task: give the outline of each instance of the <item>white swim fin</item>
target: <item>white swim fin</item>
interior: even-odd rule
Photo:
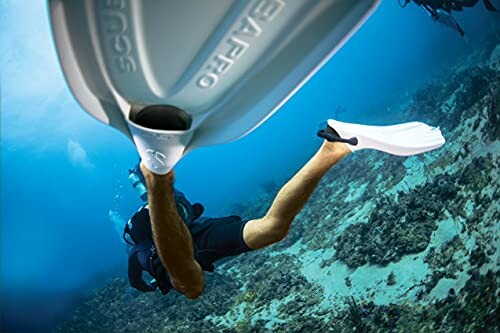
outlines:
[[[410,156],[422,153],[436,149],[444,145],[445,140],[439,128],[429,126],[420,122],[411,122],[388,126],[372,126],[340,122],[329,118],[327,128],[318,132],[319,136],[329,141],[344,142],[351,151],[355,151],[363,149],[373,149],[400,156]]]
[[[102,122],[121,131],[133,141],[146,167],[158,174],[166,174],[188,152],[198,147],[226,143],[240,138],[258,127],[292,96],[347,40],[376,8],[381,0],[332,0],[310,1],[260,0],[237,1],[233,0],[201,1],[189,0],[136,1],[132,0],[48,0],[48,7],[54,40],[65,77],[74,95],[84,110]]]

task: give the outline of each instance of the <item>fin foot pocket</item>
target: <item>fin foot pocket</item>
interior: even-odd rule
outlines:
[[[131,112],[130,116],[130,120],[139,125],[150,129],[161,130],[186,131],[191,128],[192,120],[191,116],[186,112],[176,107],[169,105],[151,105],[145,107],[140,110]]]

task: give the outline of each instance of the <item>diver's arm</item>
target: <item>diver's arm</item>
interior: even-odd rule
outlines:
[[[174,198],[173,181],[173,170],[165,175],[157,175],[149,171],[141,162],[141,170],[143,173],[146,181],[148,192],[149,207],[153,236],[160,259],[169,273],[172,284],[175,288],[189,298],[196,298],[203,292],[204,286],[203,272],[200,266],[194,259],[193,245],[191,236],[187,228],[181,218],[178,214]]]

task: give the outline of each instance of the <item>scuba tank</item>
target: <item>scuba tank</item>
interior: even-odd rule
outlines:
[[[138,163],[136,166],[130,169],[129,170],[129,174],[128,178],[130,182],[134,189],[138,193],[141,200],[145,203],[147,203],[148,199],[147,194],[147,190],[144,177],[140,169],[139,164]]]

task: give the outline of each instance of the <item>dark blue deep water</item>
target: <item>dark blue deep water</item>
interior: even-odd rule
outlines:
[[[127,254],[113,223],[127,220],[141,202],[127,181],[128,171],[139,160],[134,146],[120,133],[96,121],[83,112],[70,93],[58,64],[49,29],[48,18],[44,1],[0,1],[1,149],[1,189],[0,280],[1,314],[0,331],[50,331],[70,318],[83,300],[92,299],[96,288],[104,288],[117,277],[123,278],[126,272]],[[449,74],[461,67],[487,67],[490,55],[500,41],[499,14],[487,12],[482,3],[455,16],[466,32],[465,38],[433,21],[415,4],[402,9],[395,0],[386,0],[362,28],[294,97],[263,125],[249,135],[233,143],[195,150],[176,166],[176,185],[193,201],[203,202],[209,216],[223,216],[231,213],[234,207],[256,201],[272,182],[282,185],[313,154],[321,142],[315,135],[327,119],[335,115],[343,121],[371,124],[388,124],[406,119],[403,113],[416,92],[437,80],[436,90],[449,80],[461,80]],[[245,323],[224,324],[228,331],[260,331],[277,331],[282,322],[269,320],[265,316],[273,311],[252,305],[252,316],[259,316],[263,322],[253,319]],[[478,188],[468,193],[498,192],[498,177],[498,136],[488,140],[494,149],[486,164],[491,170],[491,191]],[[314,252],[327,246],[308,246],[302,263],[305,279],[335,293],[336,287],[308,278],[308,269],[315,275],[311,259],[327,252]],[[60,328],[61,332],[96,331],[91,324],[79,328],[75,323],[112,321],[111,317],[95,318],[82,312],[79,318]],[[485,213],[483,220],[494,221],[493,232],[498,230],[498,195],[492,195],[485,207],[496,207],[493,212]],[[381,299],[375,295],[371,299],[376,305],[393,303],[395,299]],[[444,123],[433,123],[446,129],[445,136],[451,137],[459,123],[448,129]],[[498,67],[488,81],[499,87]],[[498,260],[498,250],[485,253],[490,261]],[[245,304],[250,304],[254,296],[250,290],[243,295]],[[322,325],[296,331],[324,331]],[[342,284],[347,277],[356,285],[356,272],[350,277],[342,276]],[[319,211],[332,208],[318,203],[314,206]],[[471,148],[477,147],[479,157],[482,145],[474,141]],[[438,295],[435,287],[427,301]],[[496,91],[484,98],[499,98]],[[424,119],[437,119],[428,114],[421,114]],[[294,331],[291,327],[281,326],[282,331]],[[478,274],[486,276],[486,265]],[[371,308],[362,309],[362,313],[371,313]],[[473,111],[467,119],[475,120]],[[451,212],[449,219],[458,221]],[[356,327],[369,327],[367,322]],[[160,330],[159,324],[149,329]],[[199,332],[194,327],[185,331]],[[433,96],[430,88],[425,96]],[[442,237],[436,231],[432,237]],[[368,180],[375,182],[376,174]],[[457,283],[463,288],[465,281]]]

